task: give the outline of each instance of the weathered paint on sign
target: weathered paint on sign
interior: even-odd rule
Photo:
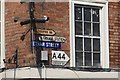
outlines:
[[[56,34],[54,30],[50,29],[37,29],[36,35],[37,34],[48,35],[52,35],[51,36]]]
[[[66,38],[64,37],[52,36],[39,36],[39,40],[42,41],[48,41],[61,42],[65,42]]]

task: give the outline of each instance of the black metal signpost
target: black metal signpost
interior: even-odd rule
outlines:
[[[19,23],[22,25],[20,26],[25,25],[30,23],[31,25],[30,29],[24,34],[21,36],[21,40],[23,41],[26,35],[30,30],[31,32],[31,49],[33,54],[35,52],[35,48],[33,47],[32,46],[32,41],[36,38],[34,34],[34,32],[37,32],[36,27],[36,23],[46,23],[44,22],[48,21],[48,17],[44,16],[45,17],[37,19],[34,17],[35,7],[35,3],[33,2],[29,2],[29,14],[30,18],[27,20]]]

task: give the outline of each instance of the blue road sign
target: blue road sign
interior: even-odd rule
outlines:
[[[51,42],[43,41],[45,42],[41,41],[34,41],[36,40],[32,41],[32,45],[33,47],[37,47],[50,48],[55,48],[60,49],[61,47],[61,43],[59,42]]]

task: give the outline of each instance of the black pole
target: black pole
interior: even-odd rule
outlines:
[[[36,27],[36,20],[34,16],[35,7],[35,3],[33,2],[29,2],[29,11],[31,12],[29,12],[31,24],[31,47],[32,53],[36,54],[36,63],[39,67],[39,64],[42,64],[40,63],[41,61],[40,62],[41,58],[40,60],[41,53],[40,55],[41,51],[41,48],[39,48],[39,49],[32,46],[32,42],[33,40],[37,40],[37,36],[33,33],[36,32],[37,32]],[[42,22],[42,18],[40,21]],[[38,53],[39,53],[39,54],[38,55]]]
[[[44,23],[49,20],[49,17],[45,16],[42,18],[36,19],[34,15],[35,9],[35,2],[29,2],[29,14],[30,18],[27,20],[23,22],[20,22],[21,26],[24,25],[25,25],[30,23],[30,27],[31,26],[29,30],[21,36],[21,40],[23,41],[27,33],[30,31],[31,35],[31,40],[30,38],[31,42],[31,51],[32,53],[36,54],[37,60],[36,58],[36,62],[38,65],[41,61],[40,56],[41,56],[40,52],[41,53],[42,48],[37,49],[39,48],[37,46],[37,48],[32,45],[33,40],[38,40],[37,36],[36,36],[35,32],[37,32],[36,25],[36,23]],[[40,63],[40,65],[41,65],[41,64]]]
[[[18,46],[16,46],[15,56],[14,54],[13,58],[14,56],[14,63],[16,66],[14,68],[14,80],[15,80],[16,76],[16,70],[18,66]]]
[[[16,66],[14,69],[14,80],[15,80],[16,76]]]
[[[31,27],[33,31],[36,29],[35,19],[34,15],[35,7],[35,3],[33,2],[29,2],[29,13],[30,17]]]
[[[42,48],[36,48],[32,46],[32,42],[33,40],[37,40],[37,36],[33,33],[36,32],[37,32],[36,27],[36,22],[39,23],[40,22],[41,23],[45,23],[45,20],[43,19],[35,19],[34,15],[35,7],[35,3],[33,2],[29,2],[29,7],[30,11],[29,9],[30,12],[29,12],[31,24],[31,43],[32,53],[35,53],[36,55],[36,63],[39,67],[39,64],[41,67],[41,62],[40,64],[41,60],[40,62],[41,58],[40,60],[41,53],[40,55]]]
[[[35,38],[34,32],[36,29],[35,19],[34,15],[35,7],[35,3],[33,2],[29,2],[29,14],[30,18],[31,30],[31,47],[32,53],[35,53],[35,49],[32,45],[32,42]]]

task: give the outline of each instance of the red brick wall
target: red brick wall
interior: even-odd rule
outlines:
[[[120,67],[120,2],[109,2],[109,32],[110,36],[109,34],[110,48],[110,67],[114,67],[115,68]]]
[[[25,19],[29,17],[28,3],[21,4],[16,2],[17,3],[12,2],[8,3],[8,1],[5,5],[5,31],[6,55],[6,59],[12,57],[15,52],[16,45],[18,45],[19,48],[18,63],[19,66],[24,66],[35,65],[36,63],[36,54],[32,54],[31,52],[30,37],[30,33],[28,33],[24,41],[21,41],[20,38],[24,32],[28,30],[30,27],[29,23],[28,25],[21,26],[20,23],[20,21],[24,21]],[[49,21],[44,24],[37,24],[37,28],[53,29],[56,32],[56,36],[63,36],[68,40],[64,42],[66,43],[62,43],[62,48],[59,50],[62,50],[66,52],[69,56],[69,49],[70,51],[69,39],[69,3],[62,3],[52,2],[50,3],[43,3],[45,4],[40,3],[36,3],[36,7],[35,16],[36,18],[40,18],[44,16],[45,15],[49,17],[50,18]],[[109,2],[109,29],[110,53],[110,67],[120,67],[120,46],[120,1],[119,3],[115,2]],[[49,65],[51,62],[51,57],[50,59],[52,49],[43,49],[49,51]],[[21,19],[16,22],[15,24],[14,19],[15,16],[19,16]],[[38,58],[40,57],[38,56],[37,56]],[[7,66],[9,65],[8,63]]]
[[[29,34],[27,35],[25,41],[22,42],[20,39],[21,36],[23,32],[25,32],[29,27],[29,25],[23,26],[21,27],[19,23],[20,23],[20,21],[16,22],[15,24],[14,19],[15,16],[19,16],[23,18],[27,18],[28,16],[28,8],[27,8],[28,6],[24,4],[24,5],[19,4],[21,3],[13,3],[9,2],[11,3],[5,3],[5,46],[6,50],[5,55],[6,53],[6,59],[10,58],[14,55],[16,46],[18,45],[19,47],[19,63],[20,63],[24,62],[22,61],[25,60],[26,64],[20,64],[23,65],[27,65],[29,63],[30,59],[30,55],[26,55],[29,54],[30,54],[30,47],[29,43],[30,45],[29,38]]]
[[[21,4],[16,2],[7,2],[5,5],[5,30],[6,52],[6,59],[7,59],[13,56],[15,52],[16,45],[18,45],[19,49],[18,58],[18,65],[21,66],[25,66],[34,65],[36,64],[36,54],[32,54],[30,44],[30,33],[28,33],[24,41],[21,41],[20,38],[24,32],[28,30],[30,27],[30,25],[29,24],[22,26],[21,27],[20,22],[26,20],[24,19],[29,18],[29,16],[28,3]],[[66,38],[67,40],[66,39],[65,43],[61,43],[61,49],[59,50],[62,50],[69,54],[69,21],[69,3],[62,3],[52,2],[50,3],[43,3],[45,4],[39,3],[35,3],[36,8],[35,9],[35,16],[36,18],[40,18],[46,15],[47,16],[49,17],[49,21],[45,23],[37,23],[37,28],[52,29],[56,32],[56,36],[61,36]],[[19,22],[14,22],[14,18],[15,16],[19,16],[21,19],[17,21]],[[51,50],[53,49],[43,49],[49,51],[49,57],[51,56]],[[49,61],[51,64],[51,58],[49,58]],[[7,64],[7,66],[11,65],[12,64]],[[40,58],[40,56],[37,56],[38,57]]]

